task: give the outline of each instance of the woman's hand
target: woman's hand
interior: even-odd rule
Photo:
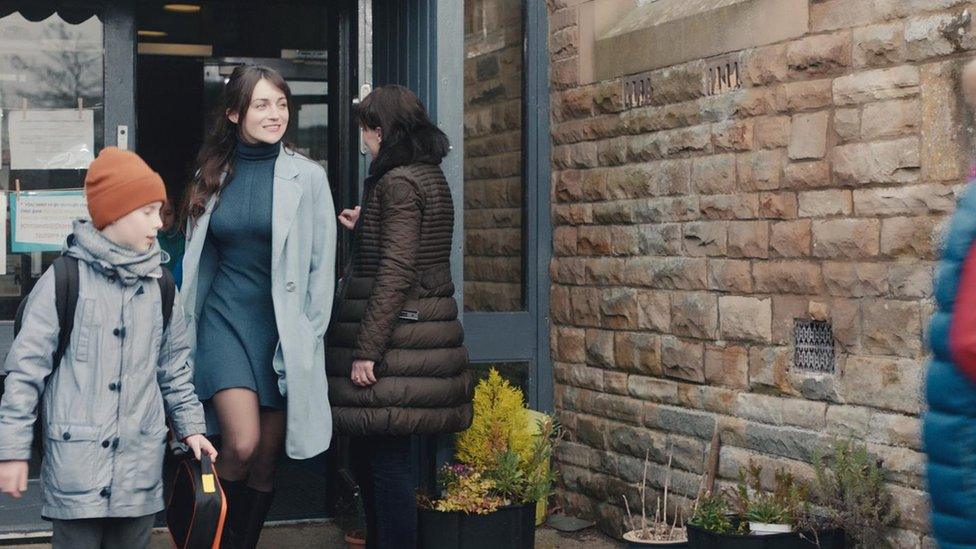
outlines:
[[[353,209],[345,209],[339,214],[338,219],[341,225],[347,229],[352,230],[354,229],[361,212],[361,206],[357,206]]]
[[[22,492],[26,491],[28,487],[28,462],[23,460],[11,460],[9,461],[0,461],[0,493],[8,493],[14,498],[20,498]]]
[[[183,441],[193,452],[198,462],[201,458],[201,452],[205,452],[210,457],[212,461],[216,461],[218,453],[217,451],[210,441],[203,434],[194,434],[185,438]]]
[[[351,379],[354,384],[361,387],[367,387],[376,383],[376,379],[373,371],[375,363],[369,360],[354,360],[352,367]]]

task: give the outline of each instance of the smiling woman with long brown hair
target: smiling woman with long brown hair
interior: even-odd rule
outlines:
[[[328,448],[332,431],[324,365],[324,334],[328,325],[333,295],[336,219],[324,168],[281,143],[290,119],[290,89],[276,71],[259,65],[235,68],[224,89],[221,109],[198,157],[198,170],[186,200],[187,240],[183,266],[184,291],[195,330],[195,387],[208,413],[208,433],[221,433],[221,482],[229,503],[224,546],[254,548],[272,499],[276,461],[283,445],[290,456],[299,459],[315,456]]]

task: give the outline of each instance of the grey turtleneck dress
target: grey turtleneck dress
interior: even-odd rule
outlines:
[[[207,238],[211,239],[219,256],[219,267],[203,306],[199,321],[194,383],[200,400],[206,401],[219,391],[228,388],[246,388],[257,392],[260,406],[282,410],[285,406],[272,364],[279,338],[276,325],[271,290],[271,249],[274,167],[280,148],[278,143],[251,145],[238,139],[235,155],[232,176],[223,187],[209,226]]]

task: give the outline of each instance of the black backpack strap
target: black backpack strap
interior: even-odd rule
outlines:
[[[164,323],[163,327],[164,331],[168,328],[170,320],[172,316],[172,311],[175,299],[176,288],[175,284],[175,280],[172,274],[166,267],[162,267],[162,276],[157,279],[160,289],[162,301],[162,311]]]
[[[59,322],[59,336],[57,348],[53,355],[53,363],[52,370],[58,367],[65,353],[70,340],[79,294],[79,267],[77,258],[61,255],[53,263],[55,278],[55,285],[56,305]]]

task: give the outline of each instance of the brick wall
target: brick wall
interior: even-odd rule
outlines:
[[[809,477],[811,451],[836,436],[854,435],[886,462],[901,519],[892,535],[897,547],[930,547],[919,418],[924,355],[923,330],[932,311],[930,294],[939,233],[967,174],[971,117],[958,90],[958,72],[976,45],[974,30],[962,10],[976,7],[957,0],[833,0],[809,2],[810,31],[799,39],[738,52],[743,89],[704,97],[705,59],[653,71],[651,105],[624,109],[620,79],[580,85],[578,0],[550,0],[551,103],[553,151],[552,208],[554,231],[551,344],[556,384],[556,409],[571,435],[557,456],[561,466],[560,499],[568,511],[598,519],[604,531],[619,532],[623,525],[623,493],[634,502],[646,451],[655,463],[651,484],[660,488],[669,448],[674,456],[673,486],[683,495],[695,495],[709,442],[717,424],[722,438],[720,477],[729,482],[749,459]],[[794,320],[829,319],[835,336],[836,374],[809,374],[794,369]]]
[[[522,132],[522,36],[520,0],[470,0],[465,2],[464,121],[464,279],[465,309],[477,311],[513,311],[522,309],[521,275],[522,271],[522,182],[521,178]]]

